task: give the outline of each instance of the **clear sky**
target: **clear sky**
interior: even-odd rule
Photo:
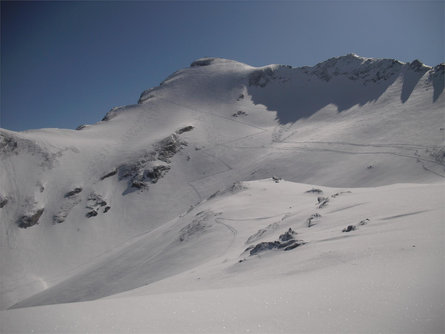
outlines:
[[[43,127],[74,128],[81,124],[94,123],[100,120],[111,107],[136,103],[143,90],[157,85],[171,73],[190,64],[195,59],[206,56],[213,56],[234,59],[255,66],[261,66],[274,63],[296,66],[313,65],[328,58],[353,52],[365,57],[394,58],[407,62],[418,59],[431,66],[444,62],[444,1],[369,1],[224,1],[218,2],[130,1],[38,2],[1,1],[1,104],[0,127],[18,131]]]

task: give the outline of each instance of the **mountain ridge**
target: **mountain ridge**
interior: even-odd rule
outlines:
[[[258,68],[222,58],[202,58],[192,62],[191,67],[174,72],[158,86],[144,91],[138,104],[113,108],[96,124],[84,126],[78,130],[46,129],[17,132],[0,129],[0,140],[1,228],[2,275],[0,291],[0,305],[4,308],[66,280],[90,265],[92,260],[102,258],[111,250],[142,234],[153,231],[206,201],[215,192],[230,188],[236,182],[269,179],[273,176],[293,182],[342,188],[373,187],[399,183],[437,183],[445,179],[443,125],[443,64],[432,68],[418,62],[404,63],[388,59],[378,60],[348,55],[331,59],[311,67],[290,68],[284,65],[270,65]]]

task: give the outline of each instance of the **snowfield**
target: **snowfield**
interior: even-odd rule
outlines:
[[[170,332],[199,333],[220,332],[445,333],[443,314],[445,307],[445,172],[443,64],[432,68],[415,61],[406,64],[390,59],[370,59],[348,54],[311,67],[293,68],[277,64],[256,68],[234,61],[209,57],[193,62],[190,68],[175,72],[159,86],[143,92],[137,105],[114,108],[100,122],[74,130],[46,129],[18,132],[0,129],[0,267],[0,332],[71,332]]]

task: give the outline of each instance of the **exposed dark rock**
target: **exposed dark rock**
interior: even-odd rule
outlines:
[[[180,129],[175,132],[175,133],[179,135],[180,134],[185,133],[183,132],[188,132],[194,129],[194,127],[190,125],[191,126],[187,126]]]
[[[53,224],[60,224],[64,222],[66,218],[66,216],[68,215],[61,213],[58,214],[53,216]]]
[[[78,130],[78,131],[83,129],[87,127],[87,125],[83,124],[81,125],[80,125],[74,130]]]
[[[100,180],[104,180],[106,178],[113,176],[117,174],[117,169],[114,170],[106,174],[100,178]]]
[[[247,187],[243,185],[243,183],[239,181],[236,182],[235,181],[229,189],[230,192],[233,193],[237,193],[239,192],[247,189]]]
[[[282,179],[281,177],[273,176],[272,179],[275,183],[279,183]]]
[[[138,174],[138,165],[140,165],[136,162],[135,164],[124,164],[122,165],[117,168],[118,176],[119,180],[120,180],[131,177],[136,177],[134,176]]]
[[[148,186],[145,182],[137,180],[133,180],[131,183],[131,187],[138,189],[143,189],[147,188],[148,190]]]
[[[53,218],[53,224],[59,224],[64,222],[66,217],[67,216],[63,215],[57,214],[59,215],[54,215]]]
[[[357,227],[353,225],[348,225],[347,227],[342,230],[342,232],[349,232],[353,231],[357,229]]]
[[[138,104],[142,104],[151,99],[155,98],[156,96],[156,90],[157,92],[160,88],[162,86],[167,83],[179,73],[177,71],[169,76],[163,81],[162,81],[158,87],[153,87],[149,89],[142,92],[138,101]]]
[[[320,196],[317,198],[318,204],[317,203],[319,209],[320,207],[320,209],[326,206],[327,206],[328,202],[329,202],[329,198],[328,197],[324,197]]]
[[[99,195],[95,193],[91,193],[88,197],[87,202],[88,200],[88,208],[96,208],[104,206],[108,205],[106,204],[108,203],[104,200],[103,200],[102,196]]]
[[[0,208],[3,208],[8,202],[8,198],[3,196],[3,195],[0,194]]]
[[[301,242],[300,243],[295,240],[295,242],[291,244],[284,248],[284,251],[288,251],[294,249],[299,246],[304,244],[305,243]]]
[[[248,251],[251,256],[267,250],[278,249],[282,249],[286,251],[289,250],[293,249],[299,246],[304,244],[304,242],[293,239],[292,239],[285,242],[276,241],[270,242],[262,242],[254,246],[249,247],[244,251]]]
[[[17,150],[18,146],[18,142],[12,137],[2,134],[0,134],[0,152],[9,153],[14,152]]]
[[[365,219],[359,222],[359,225],[365,225],[371,220],[367,218],[368,219]]]
[[[197,60],[193,62],[192,62],[190,66],[193,67],[206,66],[211,65],[214,61],[216,59],[212,58],[202,58]]]
[[[400,72],[403,64],[396,60],[392,59],[373,60],[369,59],[365,61],[361,58],[353,54],[349,54],[345,56],[332,58],[318,64],[312,68],[307,68],[308,72],[313,74],[322,80],[328,82],[333,78],[339,76],[344,76],[353,81],[360,79],[363,79],[365,84],[372,82],[374,83],[380,80],[387,80]]]
[[[111,208],[110,206],[106,206],[103,211],[103,213],[107,213]]]
[[[426,66],[421,62],[417,59],[409,63],[409,68],[414,71],[419,72],[423,72],[424,74],[427,70],[428,72],[429,67]]]
[[[308,227],[312,227],[314,224],[313,225],[313,220],[320,218],[322,216],[318,213],[314,213],[316,214],[313,214],[306,220]]]
[[[254,86],[265,87],[270,80],[274,78],[273,73],[275,72],[270,68],[264,68],[266,69],[257,70],[253,72],[249,75],[248,82],[249,80],[249,86]]]
[[[137,189],[148,189],[148,183],[157,183],[171,168],[170,163],[171,163],[170,159],[185,146],[188,144],[180,139],[177,133],[174,133],[153,145],[153,150],[144,153],[135,161],[121,165],[116,170],[120,180],[127,179],[128,183],[128,187],[123,193],[124,195],[133,192]],[[182,133],[193,129],[193,126],[188,126],[177,131]]]
[[[262,242],[255,245],[249,246],[245,251],[245,252],[249,251],[250,255],[255,255],[266,250],[279,249],[285,250],[285,251],[293,249],[299,246],[304,244],[304,241],[300,240],[296,240],[295,237],[297,233],[290,228],[289,230],[279,236],[279,240],[270,242]],[[258,231],[259,232],[262,230]]]
[[[91,217],[97,216],[101,207],[105,207],[103,211],[104,213],[108,211],[110,207],[106,205],[108,204],[107,203],[102,197],[102,196],[93,192],[94,193],[90,193],[87,199],[87,203],[86,207],[89,211],[86,213],[86,217],[90,218]]]
[[[279,241],[283,242],[294,239],[297,233],[290,228],[289,229],[289,230],[283,234],[279,236]]]
[[[44,208],[40,209],[39,209],[32,214],[30,215],[26,215],[21,217],[18,222],[18,227],[23,228],[27,228],[37,224],[44,211]]]
[[[173,134],[159,142],[155,147],[155,150],[157,154],[157,159],[158,159],[167,163],[171,163],[169,159],[173,157],[177,152],[181,150],[183,146],[187,145],[185,142],[181,141],[177,135]]]
[[[437,147],[439,148],[432,149],[429,153],[432,158],[440,164],[443,165],[445,165],[445,147]],[[441,131],[445,133],[445,128],[440,128],[440,132]]]
[[[322,194],[323,192],[321,189],[313,188],[309,190],[304,193],[307,193]]]
[[[233,116],[232,117],[246,116],[248,114],[245,112],[240,110],[235,113],[231,115]]]
[[[93,210],[91,211],[89,211],[86,215],[87,218],[93,217],[98,215],[97,211]]]
[[[433,99],[434,103],[442,94],[444,89],[445,82],[444,78],[445,74],[445,62],[434,67],[432,71],[430,73],[429,78],[432,82],[434,91],[433,95]]]
[[[241,101],[239,100],[244,99],[245,95],[244,97],[244,94],[240,94],[238,98],[237,97],[237,101]]]
[[[78,187],[77,186],[74,190],[70,191],[63,196],[66,198],[68,198],[73,196],[81,192],[82,190],[82,188]]]
[[[145,178],[149,178],[150,179],[152,183],[157,183],[157,181],[165,175],[171,168],[172,167],[164,165],[160,165],[158,166],[154,166],[151,168],[145,171]]]
[[[112,119],[117,115],[120,110],[124,109],[124,107],[114,107],[103,117],[102,121],[108,121]]]
[[[250,255],[255,255],[262,251],[269,250],[276,248],[278,248],[278,245],[281,244],[277,241],[273,241],[275,242],[262,242],[257,244],[257,245],[249,247],[244,251],[249,251]]]

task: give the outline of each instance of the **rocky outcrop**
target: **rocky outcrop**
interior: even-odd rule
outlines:
[[[109,211],[111,207],[107,205],[107,203],[103,198],[102,196],[93,192],[94,193],[90,193],[87,199],[87,203],[86,207],[89,211],[86,213],[86,217],[89,218],[96,216],[100,213],[100,212],[102,208],[102,213],[105,213]]]
[[[87,208],[92,209],[105,206],[107,205],[107,201],[103,200],[102,196],[93,192],[88,196],[87,203]]]
[[[428,151],[428,152],[433,159],[440,164],[445,166],[445,146],[441,147],[438,147]],[[445,128],[441,128],[441,131],[445,132]]]
[[[279,241],[284,242],[294,239],[297,233],[290,228],[289,227],[288,231],[283,234],[279,236]]]
[[[192,62],[190,66],[193,67],[207,66],[212,64],[215,60],[215,58],[200,58],[202,59],[198,59],[193,62]]]
[[[344,232],[349,232],[354,231],[358,229],[358,226],[363,226],[369,223],[370,221],[371,220],[367,218],[367,219],[362,220],[356,225],[349,225],[341,231]]]
[[[347,227],[342,230],[342,232],[350,232],[355,230],[358,228],[354,225],[348,225]]]
[[[317,197],[317,207],[320,209],[326,206],[327,206],[328,202],[329,202],[329,198],[327,197],[326,197],[321,196]]]
[[[133,162],[124,164],[117,168],[117,173],[120,180],[126,179],[128,183],[128,187],[124,194],[130,193],[135,190],[141,190],[148,189],[150,184],[155,184],[168,173],[171,168],[171,158],[181,150],[187,143],[179,138],[179,134],[175,133],[160,141],[153,146],[153,150],[143,154],[140,158]],[[181,133],[192,130],[193,126],[189,126],[176,131]],[[105,176],[110,175],[110,173]]]
[[[314,213],[316,214],[312,214],[306,221],[308,227],[311,227],[315,225],[314,222],[314,220],[316,220],[322,217],[321,216],[319,213]]]
[[[170,159],[178,152],[182,149],[182,147],[187,145],[186,141],[181,141],[177,134],[173,134],[168,137],[162,140],[157,144],[155,146],[155,157],[159,160],[163,161],[170,164]]]
[[[413,61],[408,65],[411,70],[420,73],[425,73],[431,68],[425,65],[417,59]]]
[[[301,240],[296,240],[295,237],[298,234],[289,227],[289,230],[279,236],[279,240],[270,242],[262,242],[251,246],[246,249],[245,252],[249,252],[250,256],[258,254],[267,250],[277,249],[286,251],[291,250],[297,247],[305,244],[305,242]]]
[[[242,116],[246,116],[249,114],[244,111],[240,110],[238,111],[237,112],[232,114],[233,115],[231,116],[236,118]]]
[[[273,68],[268,67],[263,69],[257,70],[251,73],[248,78],[248,82],[249,86],[253,86],[264,87],[272,80],[275,79],[274,72]]]
[[[87,211],[86,217],[89,218],[99,215],[98,214],[96,210],[92,210],[88,212]]]
[[[0,208],[3,208],[8,202],[8,198],[0,194]]]
[[[106,174],[99,179],[102,180],[103,180],[109,177],[113,176],[117,174],[117,169],[114,169],[114,170]]]
[[[183,132],[188,132],[194,129],[194,127],[190,125],[179,129],[176,131],[174,132],[179,135],[180,134],[185,133]]]
[[[381,80],[388,80],[392,77],[399,74],[404,64],[394,59],[369,59],[360,57],[354,54],[348,54],[347,56],[335,57],[318,64],[311,68],[305,67],[306,73],[314,75],[321,80],[328,82],[335,77],[342,76],[354,81],[360,79],[362,79],[365,85],[372,82],[374,83]]]
[[[313,188],[305,192],[306,193],[318,194],[322,194],[324,192],[320,189],[316,188]]]
[[[82,188],[80,187],[76,187],[76,188],[68,192],[63,196],[66,198],[73,197],[74,195],[79,194],[82,190]]]
[[[119,107],[114,107],[103,117],[102,121],[108,121],[112,119],[117,116],[118,112],[124,109],[125,107],[126,106],[121,106]]]
[[[3,153],[7,154],[8,153],[14,153],[17,151],[18,147],[18,141],[13,138],[12,136],[8,136],[5,134],[1,134],[0,132],[0,152]]]
[[[20,218],[18,222],[18,227],[23,228],[27,228],[35,225],[39,223],[39,220],[42,215],[44,211],[44,208],[42,208],[35,211],[28,215],[25,215]]]

